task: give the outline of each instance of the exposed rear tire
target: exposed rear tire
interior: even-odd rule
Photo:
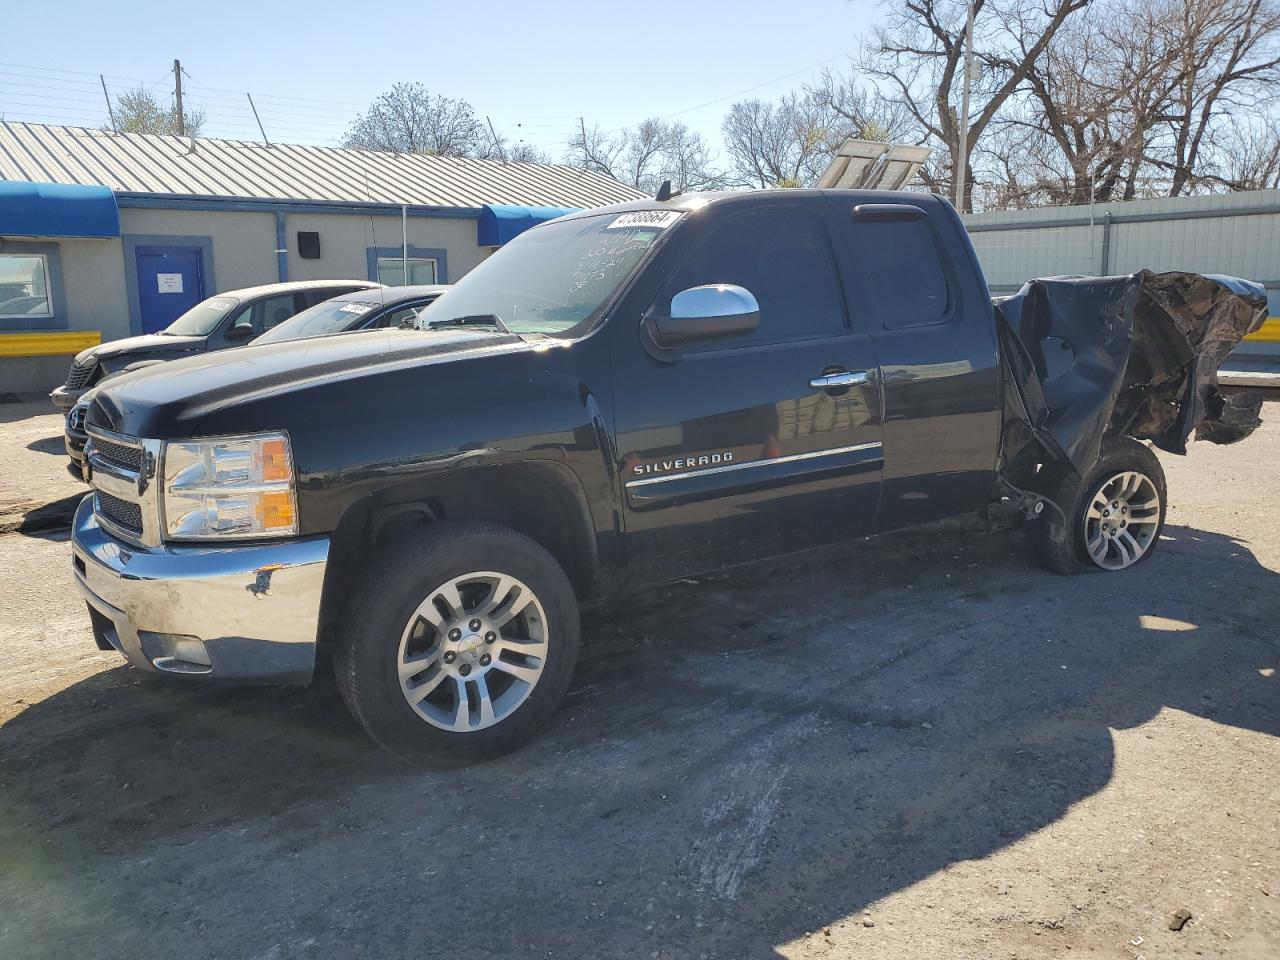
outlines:
[[[563,698],[572,677],[580,644],[577,598],[563,570],[546,550],[522,534],[495,525],[442,523],[391,545],[377,554],[344,613],[334,656],[335,674],[342,697],[357,720],[378,743],[405,758],[435,766],[457,766],[501,755],[524,743],[550,718]]]
[[[1123,570],[1150,557],[1157,546],[1164,524],[1167,498],[1164,472],[1158,459],[1146,444],[1127,436],[1109,436],[1104,439],[1097,464],[1081,483],[1065,473],[1051,479],[1044,493],[1062,508],[1063,516],[1050,506],[1024,526],[1029,556],[1038,565],[1062,574]]]

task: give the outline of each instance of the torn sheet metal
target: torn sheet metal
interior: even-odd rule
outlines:
[[[1112,431],[1148,440],[1165,451],[1184,454],[1189,436],[1227,444],[1248,436],[1260,423],[1261,394],[1220,394],[1216,372],[1238,341],[1261,326],[1267,315],[1266,293],[1260,284],[1235,278],[1179,272],[1155,273],[1144,271],[1125,277],[1066,277],[1029,280],[1017,294],[994,301],[1008,375],[1003,461],[1007,469],[1036,440],[1050,458],[1071,465],[1078,474],[1087,473],[1097,459],[1103,435]]]

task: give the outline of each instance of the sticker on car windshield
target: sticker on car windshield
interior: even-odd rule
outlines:
[[[357,303],[348,303],[340,308],[339,312],[343,312],[361,315],[368,312],[373,308],[371,304]]]
[[[608,225],[606,229],[640,228],[665,229],[674,224],[680,217],[683,211],[671,210],[648,210],[629,213],[620,215]]]
[[[219,311],[224,311],[229,309],[235,305],[237,301],[233,300],[209,300],[203,305],[209,309]]]

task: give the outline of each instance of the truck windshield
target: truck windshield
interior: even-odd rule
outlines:
[[[365,315],[377,307],[376,303],[336,299],[322,302],[309,308],[281,323],[264,333],[253,342],[258,344],[313,337],[340,332],[360,324]]]
[[[548,223],[525,232],[471,271],[445,296],[423,312],[418,323],[423,327],[439,326],[485,316],[496,317],[515,334],[565,335],[586,322],[593,321],[660,236],[681,216],[679,211],[640,211],[626,214],[613,213]]]
[[[165,335],[178,336],[206,336],[215,330],[218,325],[239,302],[236,298],[221,296],[204,300],[180,316],[161,332]]]

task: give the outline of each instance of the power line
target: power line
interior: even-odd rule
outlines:
[[[729,100],[813,70],[843,57],[849,56],[855,51],[847,50],[786,74],[762,82],[747,88],[680,110],[658,117],[659,120],[667,120]],[[605,132],[606,136],[620,132],[628,128],[624,126]]]

